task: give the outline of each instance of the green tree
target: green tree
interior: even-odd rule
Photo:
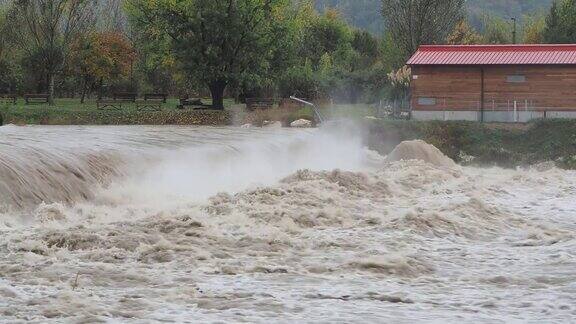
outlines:
[[[457,24],[451,34],[447,38],[447,43],[453,45],[471,45],[482,44],[484,40],[481,35],[476,32],[465,20],[463,20]]]
[[[543,32],[543,38],[546,43],[576,43],[576,1],[572,0],[561,0],[554,3],[546,19],[546,25]]]
[[[358,30],[353,31],[352,48],[359,53],[362,57],[365,63],[371,63],[378,58],[380,54],[379,49],[379,43],[378,39],[366,31]]]
[[[6,6],[0,4],[0,93],[5,92],[10,92],[11,85],[11,81],[13,74],[11,63],[11,57],[9,40],[6,36],[5,30],[7,26],[6,21]]]
[[[303,39],[301,39],[301,48],[300,55],[305,59],[311,60],[314,65],[318,64],[321,57],[326,53],[334,53],[349,45],[353,38],[352,31],[350,27],[341,17],[339,12],[334,10],[329,10],[321,16],[314,12],[308,23],[304,26],[303,33]]]
[[[327,97],[340,101],[355,102],[372,90],[368,85],[373,72],[372,68],[381,57],[378,39],[368,32],[354,29],[348,25],[339,12],[333,9],[327,10],[322,14],[318,14],[309,3],[301,7],[299,16],[301,38],[298,39],[299,49],[297,56],[301,58],[296,64],[302,65],[306,64],[308,69],[313,71],[316,96]],[[310,78],[305,78],[300,84],[310,84]],[[294,75],[290,75],[293,80]]]
[[[0,4],[0,59],[4,57],[4,53],[8,52],[7,51],[8,45],[8,40],[6,37],[5,28],[7,27],[6,22],[7,6],[5,5]]]
[[[544,42],[544,31],[546,27],[546,21],[544,16],[536,16],[532,17],[528,17],[525,19],[524,32],[524,43],[529,44],[539,44]]]
[[[547,17],[546,18],[545,23],[546,25],[543,34],[545,41],[551,43],[555,43],[558,39],[558,35],[564,34],[562,32],[562,30],[560,14],[557,2],[554,2]]]
[[[138,11],[146,8],[140,6],[134,7],[129,1],[128,12],[129,23],[128,25],[129,33],[133,42],[138,58],[135,68],[143,82],[147,84],[152,92],[157,92],[168,93],[176,91],[180,87],[187,90],[198,87],[197,82],[189,82],[185,72],[179,67],[175,53],[172,50],[172,42],[170,37],[159,24],[154,25],[146,23],[147,18],[140,16],[145,13]]]
[[[386,74],[387,73],[393,70],[396,70],[403,66],[406,62],[403,50],[398,47],[391,33],[387,32],[381,40],[380,49],[381,54],[384,65],[385,70],[387,70]]]
[[[509,44],[513,42],[512,37],[512,26],[505,20],[499,17],[493,16],[484,16],[484,31],[483,36],[486,43],[491,44]]]
[[[286,24],[288,19],[285,14],[289,3],[285,0],[189,0],[173,1],[129,0],[128,5],[130,15],[139,28],[153,28],[162,34],[169,35],[171,48],[180,64],[190,77],[198,80],[210,89],[214,108],[223,109],[224,92],[230,84],[240,84],[244,80],[265,74],[270,70],[270,63],[287,28]]]
[[[294,95],[301,98],[313,99],[317,97],[319,92],[317,79],[316,78],[315,73],[310,62],[308,61],[301,65],[297,65],[289,68],[283,73],[279,81],[279,94],[284,98]]]

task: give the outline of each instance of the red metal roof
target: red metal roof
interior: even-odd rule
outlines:
[[[536,45],[425,45],[421,46],[408,62],[407,65],[545,65],[576,64],[576,44],[554,45],[547,45],[540,44]]]

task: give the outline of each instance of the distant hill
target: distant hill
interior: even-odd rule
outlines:
[[[384,29],[384,24],[383,19],[380,13],[381,0],[315,0],[316,8],[321,11],[327,8],[336,8],[343,13],[349,22],[359,28],[365,29],[376,34],[380,34]],[[502,17],[516,17],[521,20],[523,16],[539,11],[544,11],[548,10],[554,0],[467,0],[468,11],[473,24],[477,25],[484,14],[495,15]]]
[[[468,9],[469,19],[472,25],[477,28],[481,26],[482,17],[487,14],[494,15],[507,19],[513,17],[521,21],[528,15],[538,14],[547,12],[555,0],[467,0],[468,4]]]
[[[345,16],[349,23],[359,28],[364,29],[376,34],[381,33],[384,28],[383,19],[380,12],[381,6],[381,0],[315,0],[317,10],[322,12],[327,8],[336,8]]]
[[[545,11],[550,8],[554,0],[467,0],[468,5],[468,9],[471,14],[482,14],[483,12],[487,12],[501,16],[519,17],[539,11]]]

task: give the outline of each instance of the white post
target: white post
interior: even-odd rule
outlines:
[[[515,99],[514,104],[514,122],[516,123],[518,122],[517,107],[517,102]]]

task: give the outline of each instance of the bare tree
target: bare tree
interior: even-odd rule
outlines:
[[[14,39],[27,55],[34,58],[37,63],[42,65],[38,68],[43,68],[47,77],[49,100],[52,105],[54,101],[54,89],[55,77],[63,68],[68,56],[70,45],[75,38],[93,24],[96,5],[97,0],[14,0],[10,14],[13,28]]]
[[[453,29],[458,22],[462,20],[464,13],[464,8],[465,0],[382,0],[382,11],[388,31],[390,31],[394,39],[405,53],[406,56],[410,56],[415,52],[419,45],[442,43]]]
[[[97,28],[104,31],[112,31],[125,33],[128,29],[128,21],[123,8],[124,0],[99,0]]]
[[[0,61],[3,57],[3,52],[4,54],[6,47],[7,49],[7,42],[5,30],[6,28],[6,10],[5,6],[7,6],[2,2],[5,0],[0,0]]]

